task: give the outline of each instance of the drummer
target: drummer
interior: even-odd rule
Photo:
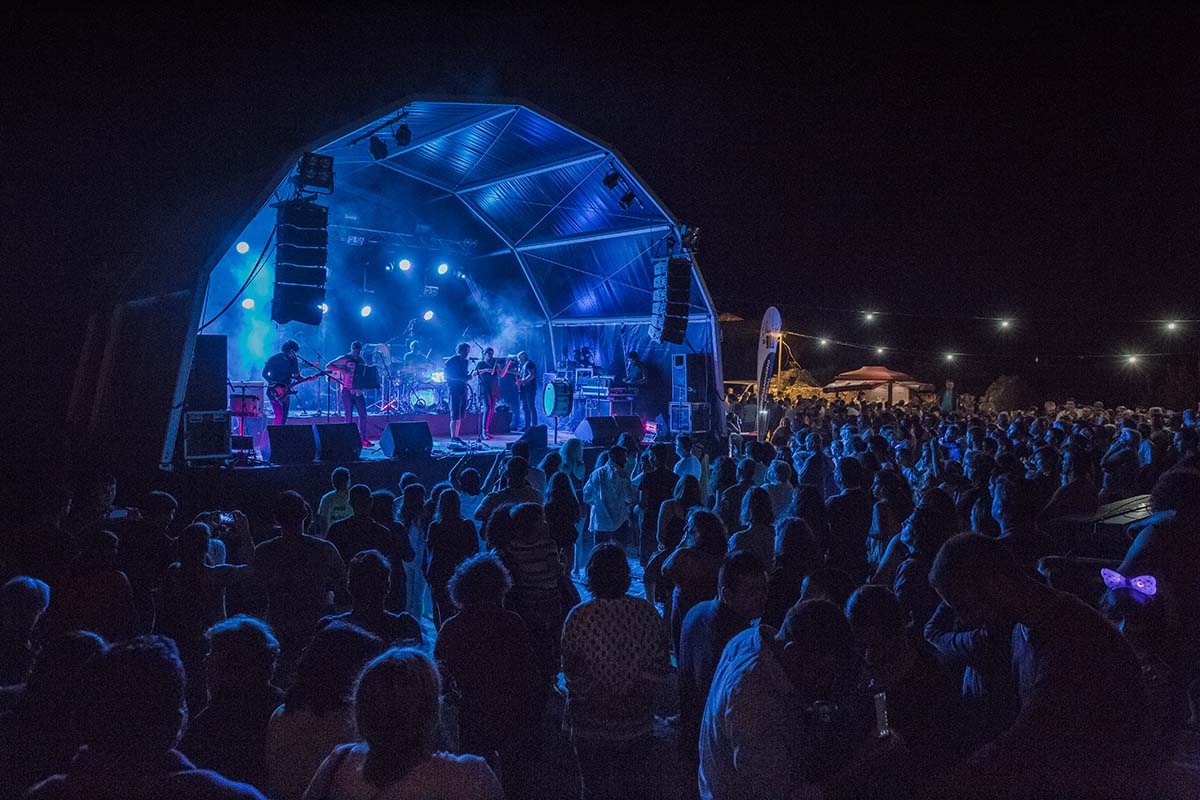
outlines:
[[[409,349],[403,358],[404,366],[409,367],[418,368],[423,367],[428,364],[428,357],[419,351],[420,342],[414,338],[409,344]]]

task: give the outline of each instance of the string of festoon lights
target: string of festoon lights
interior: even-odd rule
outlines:
[[[869,352],[880,358],[890,354],[920,356],[951,363],[960,359],[1013,360],[1032,360],[1039,363],[1044,361],[1089,360],[1115,361],[1128,366],[1136,365],[1145,359],[1197,355],[1193,352],[1176,350],[1108,352],[1058,353],[1040,350],[1027,352],[1008,350],[1001,352],[986,352],[951,350],[933,350],[850,341],[823,334],[791,330],[782,331],[781,339],[792,361],[798,363],[786,341],[789,336],[811,341],[819,349],[839,347]],[[992,324],[1000,333],[1012,333],[1017,327],[1017,320],[1012,317],[992,317],[968,315],[944,315],[903,312],[884,312],[873,310],[854,310],[814,306],[796,306],[810,310],[854,314],[862,323],[870,325],[886,315],[926,319],[967,320],[983,321]],[[1162,335],[1176,336],[1184,332],[1189,324],[1200,322],[1200,320],[1172,317],[1134,320],[1125,321],[1154,325]],[[1032,322],[1032,318],[1021,318],[1024,323]],[[1052,318],[1041,318],[1048,323]]]

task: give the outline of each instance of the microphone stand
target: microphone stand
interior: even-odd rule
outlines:
[[[332,383],[336,383],[344,388],[345,383],[330,371],[325,369],[318,364],[307,360],[297,354],[298,360],[315,369],[319,375],[324,375],[327,379],[327,393],[325,418],[327,422],[331,417]],[[321,359],[321,354],[317,351],[317,358]]]

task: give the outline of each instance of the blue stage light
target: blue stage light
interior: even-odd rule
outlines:
[[[434,313],[430,310],[426,310],[423,315],[423,319],[427,321],[432,320]]]
[[[248,243],[244,241],[241,241],[237,243],[235,250],[240,254],[245,254],[249,251],[250,247]]]
[[[328,313],[329,307],[326,303],[322,303],[318,306],[322,313]]]
[[[440,275],[445,275],[449,270],[449,266],[445,263],[441,263],[437,268],[437,273]]]
[[[361,309],[360,313],[363,318],[368,317],[372,312],[372,307],[369,305],[364,305]]]
[[[402,259],[398,265],[401,271],[409,271],[412,265],[411,261],[407,259]]]
[[[241,303],[242,307],[247,310],[251,310],[255,307],[255,303],[254,299],[250,298],[245,298]]]

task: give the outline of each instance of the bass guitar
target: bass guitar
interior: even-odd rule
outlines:
[[[321,377],[321,373],[317,373],[293,382],[285,384],[275,384],[268,387],[267,392],[269,396],[277,401],[282,401],[286,396],[298,394],[295,390],[298,386]]]

